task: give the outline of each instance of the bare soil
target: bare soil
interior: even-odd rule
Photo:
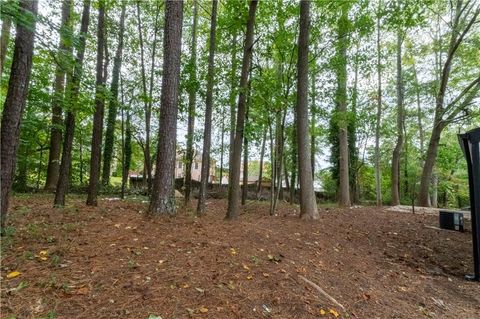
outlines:
[[[52,196],[31,195],[13,198],[9,222],[16,232],[2,240],[1,275],[1,318],[241,318],[381,318],[480,318],[480,284],[462,279],[472,268],[471,232],[469,223],[465,233],[433,229],[424,226],[438,226],[438,217],[427,214],[406,214],[370,207],[346,209],[322,209],[320,221],[309,223],[298,219],[298,207],[281,203],[278,216],[268,216],[268,202],[249,202],[238,220],[225,222],[226,200],[208,200],[206,217],[193,217],[194,203],[188,209],[180,209],[176,218],[145,216],[146,204],[140,200],[101,200],[97,208],[87,207],[81,197],[69,197],[69,206],[63,209],[52,209]],[[346,308],[345,312],[298,276],[311,280]],[[17,277],[6,279],[13,270],[21,273]]]

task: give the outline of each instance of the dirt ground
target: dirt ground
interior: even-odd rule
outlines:
[[[223,200],[209,200],[206,217],[196,218],[192,214],[194,206],[180,211],[175,218],[149,218],[145,216],[146,203],[132,199],[125,201],[102,199],[97,208],[86,207],[82,197],[70,197],[68,208],[51,209],[52,197],[44,195],[15,197],[11,202],[10,235],[2,240],[1,291],[1,318],[202,318],[480,318],[480,283],[466,282],[462,277],[472,270],[471,234],[469,223],[465,233],[433,229],[424,226],[438,226],[438,219],[432,215],[397,213],[378,208],[322,209],[319,222],[308,223],[298,219],[298,207],[280,204],[278,216],[268,216],[268,203],[249,202],[238,221],[223,221],[227,203]],[[308,283],[302,277],[316,284],[345,308],[336,305]],[[7,278],[14,270],[20,272],[15,278]]]

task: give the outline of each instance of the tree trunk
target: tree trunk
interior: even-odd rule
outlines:
[[[348,18],[348,4],[344,4],[342,7],[342,14],[338,22],[338,30],[337,61],[337,77],[338,85],[336,95],[337,118],[339,145],[339,205],[342,207],[348,207],[352,204],[350,198],[349,167],[348,127],[347,110],[347,58],[348,36],[348,27],[349,23]]]
[[[231,172],[233,167],[231,167],[234,145],[235,132],[236,118],[235,110],[236,104],[236,95],[238,83],[237,80],[237,35],[236,32],[233,36],[232,44],[231,59],[230,90],[229,94],[230,116],[230,123],[229,156],[229,169],[228,188],[230,188],[232,183],[231,180],[232,176]]]
[[[434,173],[432,177],[432,188],[431,205],[435,208],[439,207],[438,206],[438,176]]]
[[[242,189],[241,204],[243,207],[246,203],[247,198],[248,194],[248,156],[249,158],[248,151],[248,139],[246,135],[244,133],[243,158],[243,168]],[[251,81],[251,71],[250,73],[250,78],[248,88],[248,96],[249,94],[246,110],[246,122],[248,123],[249,119],[248,118],[249,109],[250,105]]]
[[[88,191],[86,204],[92,206],[97,206],[97,197],[98,193],[101,157],[101,149],[103,125],[105,94],[104,51],[105,35],[104,25],[105,11],[105,5],[104,0],[100,0],[99,3],[98,16],[97,39],[96,83],[95,102],[95,111],[93,121],[93,127],[91,147],[90,170]]]
[[[221,136],[221,147],[220,162],[219,179],[219,187],[222,188],[223,169],[224,161],[224,145],[225,127],[225,119],[226,118],[222,117]]]
[[[381,174],[380,141],[380,132],[382,113],[382,77],[381,54],[381,47],[380,38],[381,34],[380,25],[380,12],[381,4],[379,4],[377,15],[377,37],[376,41],[377,49],[377,108],[376,116],[375,135],[375,177],[376,199],[376,203],[378,207],[382,207],[382,189],[381,182],[382,178]]]
[[[236,124],[236,132],[234,140],[232,157],[229,166],[230,168],[231,182],[229,186],[228,199],[228,208],[226,216],[227,219],[233,219],[239,216],[239,209],[238,205],[240,194],[240,187],[239,183],[241,158],[244,129],[246,106],[246,96],[248,85],[248,75],[250,68],[253,45],[254,27],[255,16],[258,0],[250,0],[249,11],[247,24],[246,37],[243,56],[241,75],[240,82]]]
[[[296,200],[295,198],[296,196],[297,171],[297,135],[295,125],[294,126],[292,132],[291,154],[292,168],[290,183],[290,204],[294,204]]]
[[[124,140],[122,153],[123,157],[122,178],[122,190],[124,194],[125,192],[126,186],[128,182],[128,178],[132,154],[132,134],[130,114],[130,110],[126,109],[125,135],[125,140]],[[123,82],[121,79],[122,101],[122,112],[125,108],[124,98],[123,87]]]
[[[62,12],[59,47],[57,57],[57,62],[55,74],[54,90],[52,102],[52,126],[50,136],[50,145],[45,190],[50,191],[54,190],[58,181],[60,161],[62,134],[62,106],[64,97],[66,68],[68,70],[70,61],[69,59],[72,53],[71,41],[68,40],[65,35],[66,32],[71,32],[71,14],[73,5],[72,0],[62,0]]]
[[[215,73],[214,64],[216,40],[217,0],[212,1],[211,21],[209,47],[208,68],[207,75],[206,108],[204,130],[204,138],[202,158],[201,177],[197,210],[197,215],[201,215],[205,214],[205,206],[206,192],[208,183],[210,166],[210,155],[211,141],[212,121],[213,99],[213,94]]]
[[[147,98],[148,96],[146,80],[143,34],[141,21],[140,2],[141,1],[137,1],[137,21],[139,38],[140,44],[141,62],[141,70],[142,84],[144,105],[145,119],[145,136],[144,157],[145,168],[146,174],[148,187],[148,192],[151,193],[152,187],[152,163],[150,148],[150,139],[151,113],[151,104]],[[157,31],[158,30],[157,23],[159,9],[157,13],[155,20],[154,40],[153,44],[152,55],[152,63],[151,67],[154,68],[154,67]],[[151,101],[151,95],[150,98]]]
[[[54,204],[55,207],[63,207],[65,203],[65,199],[68,189],[68,183],[70,172],[73,142],[75,127],[75,114],[77,107],[81,79],[83,71],[83,64],[86,41],[86,37],[88,33],[88,28],[90,16],[90,6],[91,0],[85,0],[84,2],[82,15],[79,44],[78,45],[73,76],[67,76],[67,86],[65,94],[65,99],[68,110],[65,122],[65,129],[62,150],[62,157],[60,167],[59,178],[57,184],[55,195]]]
[[[153,214],[175,214],[176,210],[175,199],[174,176],[176,153],[176,138],[180,69],[181,45],[183,14],[183,1],[165,1],[165,8],[164,42],[163,53],[164,58],[163,65],[163,72],[160,115],[159,126],[158,143],[156,159],[156,171],[149,209],[149,212]]]
[[[391,193],[392,199],[391,205],[395,206],[400,204],[400,165],[401,153],[404,141],[404,119],[403,86],[402,63],[402,43],[403,41],[401,32],[397,31],[397,55],[396,59],[397,65],[397,81],[396,85],[397,89],[397,141],[393,152],[392,161],[391,188],[392,194]]]
[[[315,131],[316,125],[316,112],[317,114],[316,107],[316,79],[314,74],[311,78],[312,96],[311,111],[310,109],[311,117],[311,155],[312,177],[314,181],[315,179],[315,166],[316,158],[315,160],[316,152],[316,136]]]
[[[112,73],[112,80],[110,88],[110,92],[107,122],[105,136],[103,160],[102,185],[107,186],[109,185],[109,180],[111,172],[111,165],[114,149],[114,144],[115,126],[118,108],[119,79],[121,71],[123,52],[123,42],[125,26],[125,21],[126,1],[122,1],[122,6],[120,20],[119,38],[116,53],[114,59],[114,63]]]
[[[349,157],[350,183],[350,196],[352,203],[359,203],[359,197],[357,177],[358,173],[358,166],[359,158],[358,160],[357,137],[357,111],[358,89],[358,80],[359,58],[359,44],[357,41],[357,46],[354,61],[354,81],[351,99],[351,110],[349,119],[348,124],[348,135]]]
[[[22,116],[26,103],[31,72],[34,43],[35,29],[35,23],[37,12],[38,1],[33,1],[21,0],[20,7],[33,15],[27,19],[29,25],[17,25],[14,53],[6,98],[4,103],[1,124],[1,150],[0,155],[1,161],[0,200],[1,212],[0,224],[2,232],[4,228],[8,209],[9,194],[11,189],[16,163],[20,132],[20,124]]]
[[[265,146],[266,140],[267,130],[265,127],[262,141],[262,143],[260,156],[259,171],[257,189],[257,196],[256,194],[257,200],[261,197],[260,196],[262,188],[263,171],[263,167],[265,151]]]
[[[424,164],[419,193],[419,201],[418,205],[428,207],[430,206],[429,193],[430,186],[433,173],[433,168],[435,164],[438,153],[438,149],[440,140],[441,133],[444,127],[443,125],[438,125],[433,127],[432,133],[430,139],[429,145],[427,151],[426,158]],[[422,194],[426,194],[426,198],[423,198]]]
[[[3,16],[5,17],[2,17],[3,21],[2,25],[0,43],[0,78],[3,74],[4,67],[5,63],[5,60],[7,53],[8,46],[10,38],[11,28],[11,18],[10,20],[7,16]]]
[[[194,0],[193,24],[192,27],[192,37],[191,56],[189,64],[190,69],[188,91],[188,122],[187,126],[188,128],[186,146],[185,188],[185,204],[188,204],[190,200],[190,196],[192,185],[192,179],[191,172],[194,154],[193,143],[195,120],[196,99],[197,85],[197,78],[196,74],[197,70],[197,34],[198,16],[197,1]],[[203,214],[204,206],[199,207],[201,211],[197,210],[197,213]],[[207,124],[205,120],[205,133],[207,129]],[[211,132],[211,123],[209,123],[209,129]],[[209,111],[211,116],[211,109],[206,111],[207,114]],[[202,167],[204,163],[202,160]]]
[[[297,67],[298,73],[297,94],[296,113],[298,157],[300,184],[300,217],[304,219],[317,219],[319,218],[313,184],[311,162],[309,161],[310,151],[310,143],[308,119],[308,48],[310,20],[309,13],[310,5],[310,1],[306,0],[300,1],[300,31],[298,41],[298,62]]]

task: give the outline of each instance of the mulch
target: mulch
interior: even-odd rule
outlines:
[[[51,195],[30,195],[12,198],[9,224],[16,232],[2,240],[1,275],[1,318],[276,318],[480,318],[480,283],[464,281],[463,276],[472,271],[472,254],[470,225],[464,233],[429,228],[424,226],[438,226],[438,218],[430,215],[397,213],[374,207],[321,210],[320,221],[308,222],[298,219],[298,207],[283,203],[279,205],[277,216],[268,216],[268,202],[248,202],[240,218],[234,221],[224,221],[227,201],[220,199],[207,200],[207,216],[196,218],[193,213],[196,204],[180,209],[176,217],[146,217],[147,204],[141,200],[130,199],[126,201],[101,199],[98,207],[86,207],[83,198],[74,196],[68,199],[69,206],[62,209],[53,209]],[[300,277],[314,283],[345,307],[344,311]],[[13,270],[21,273],[15,278],[6,278]]]

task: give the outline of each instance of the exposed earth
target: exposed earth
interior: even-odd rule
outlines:
[[[472,271],[471,227],[467,220],[465,233],[430,228],[438,225],[438,217],[427,213],[410,214],[391,211],[386,208],[360,207],[349,209],[321,209],[320,221],[310,223],[298,219],[298,207],[283,203],[279,205],[278,216],[268,216],[268,202],[248,202],[240,219],[225,222],[226,200],[208,200],[206,217],[197,218],[193,215],[195,204],[179,210],[178,217],[145,217],[146,204],[140,199],[116,200],[103,198],[95,208],[85,206],[83,197],[71,196],[65,209],[53,209],[51,195],[30,195],[12,198],[9,219],[9,235],[2,240],[1,291],[1,318],[243,318],[480,318],[480,283],[464,281],[463,276]],[[344,309],[316,289],[315,284],[344,307]]]

